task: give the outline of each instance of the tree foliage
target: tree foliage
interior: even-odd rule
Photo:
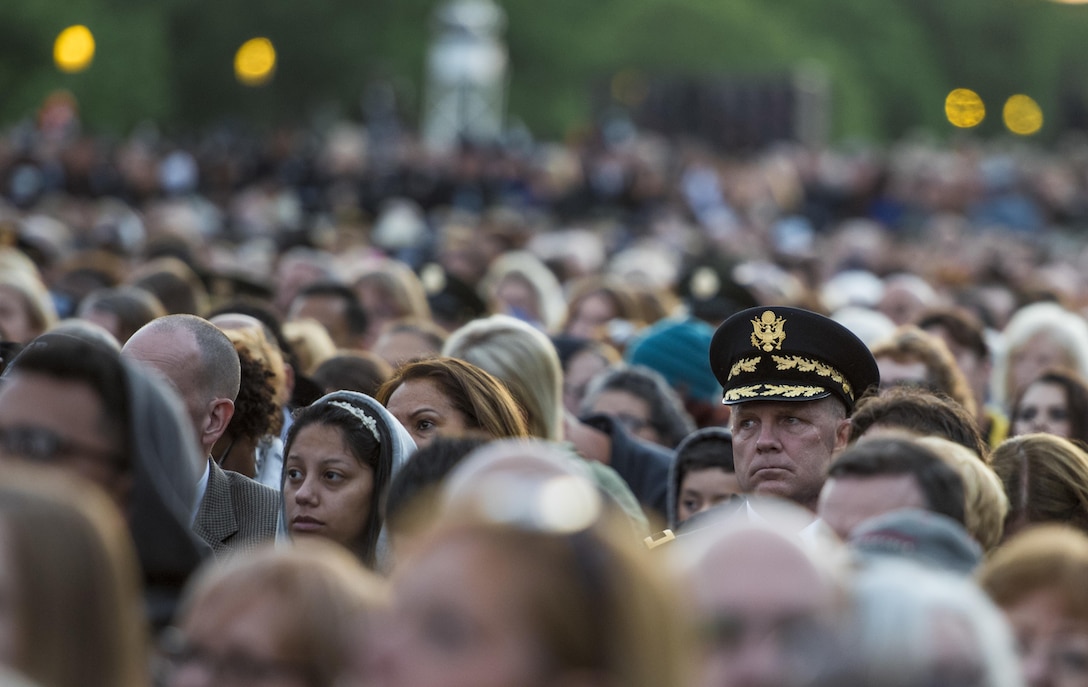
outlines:
[[[585,123],[593,114],[592,90],[624,69],[655,78],[678,74],[723,75],[783,71],[810,60],[820,62],[831,76],[835,135],[882,140],[918,129],[948,131],[943,114],[943,98],[951,88],[970,87],[984,97],[989,113],[982,132],[1001,133],[1000,108],[1009,94],[1026,92],[1043,105],[1050,133],[1076,124],[1078,112],[1088,113],[1088,68],[1079,56],[1081,37],[1088,28],[1088,8],[1030,0],[872,0],[777,0],[594,0],[501,0],[509,19],[506,34],[511,66],[509,113],[543,136],[557,136]],[[406,118],[417,117],[433,0],[310,0],[304,3],[211,0],[38,0],[0,3],[0,122],[9,123],[31,115],[51,91],[68,88],[79,99],[83,120],[93,129],[122,132],[147,119],[178,128],[197,128],[228,120],[260,126],[304,121],[325,110],[360,117],[360,98],[367,84],[380,77],[394,83]],[[234,52],[243,41],[259,34],[269,37],[277,47],[278,65],[273,82],[257,89],[234,80],[231,66]],[[78,74],[61,74],[52,64],[52,41],[62,28],[75,23],[89,25],[99,46],[91,69]]]

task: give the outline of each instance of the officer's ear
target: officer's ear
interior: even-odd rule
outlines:
[[[848,445],[851,434],[851,421],[849,417],[841,419],[836,427],[834,451],[841,451]]]

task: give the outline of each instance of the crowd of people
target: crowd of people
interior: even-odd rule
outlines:
[[[430,152],[404,132],[391,141],[350,122],[253,139],[230,130],[174,141],[148,128],[115,142],[37,123],[0,138],[0,645],[1,682],[46,687],[247,685],[397,687],[550,687],[1088,686],[1088,284],[1081,232],[1088,221],[1088,149],[1071,142],[1061,153],[969,141],[815,150],[789,144],[734,157],[611,122],[557,145],[521,138]]]

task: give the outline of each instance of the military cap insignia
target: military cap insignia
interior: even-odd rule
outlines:
[[[752,319],[753,331],[750,344],[767,352],[781,348],[785,340],[785,334],[784,329],[785,319],[777,316],[772,310],[765,310],[759,319]]]
[[[787,306],[762,306],[737,312],[725,320],[715,333],[710,348],[711,369],[723,388],[722,403],[733,404],[754,401],[806,401],[832,396],[839,398],[847,409],[852,409],[858,397],[879,384],[879,369],[866,344],[844,326],[818,313]],[[787,322],[790,328],[788,340],[786,334]]]

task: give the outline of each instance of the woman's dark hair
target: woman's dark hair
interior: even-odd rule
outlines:
[[[419,448],[404,464],[391,481],[384,506],[385,520],[392,534],[415,526],[417,518],[425,520],[437,516],[438,510],[435,495],[443,480],[468,454],[492,440],[481,437],[456,437],[437,437],[429,444]]]
[[[289,454],[292,446],[300,431],[309,425],[324,425],[338,428],[343,436],[344,443],[361,465],[369,467],[373,473],[373,488],[366,517],[366,525],[359,540],[348,546],[370,569],[376,565],[377,544],[382,525],[382,503],[390,481],[392,469],[392,446],[393,438],[383,419],[377,416],[368,408],[343,397],[334,397],[297,410],[286,440],[284,451],[285,459]],[[370,428],[358,417],[350,411],[332,402],[355,406],[359,411],[372,418],[381,441],[377,441]]]
[[[383,383],[391,377],[393,372],[389,364],[369,351],[352,350],[330,358],[321,363],[311,375],[311,379],[324,389],[326,393],[341,389],[356,391],[374,397]]]
[[[253,357],[245,347],[237,347],[241,371],[239,391],[234,404],[235,410],[226,431],[233,436],[258,440],[270,431],[274,417],[279,410],[275,400],[275,391],[272,385],[273,374],[263,362]]]
[[[1078,374],[1065,369],[1048,369],[1026,385],[1015,400],[1010,413],[1010,421],[1014,421],[1018,417],[1023,400],[1024,394],[1031,385],[1038,383],[1048,383],[1057,385],[1064,390],[1070,426],[1070,438],[1088,446],[1088,382]]]
[[[985,462],[989,462],[989,449],[978,428],[977,423],[964,407],[946,395],[915,387],[897,386],[881,390],[877,395],[869,395],[860,400],[851,418],[850,442],[854,442],[874,426],[900,428],[922,436],[937,436],[961,445],[973,451]]]

